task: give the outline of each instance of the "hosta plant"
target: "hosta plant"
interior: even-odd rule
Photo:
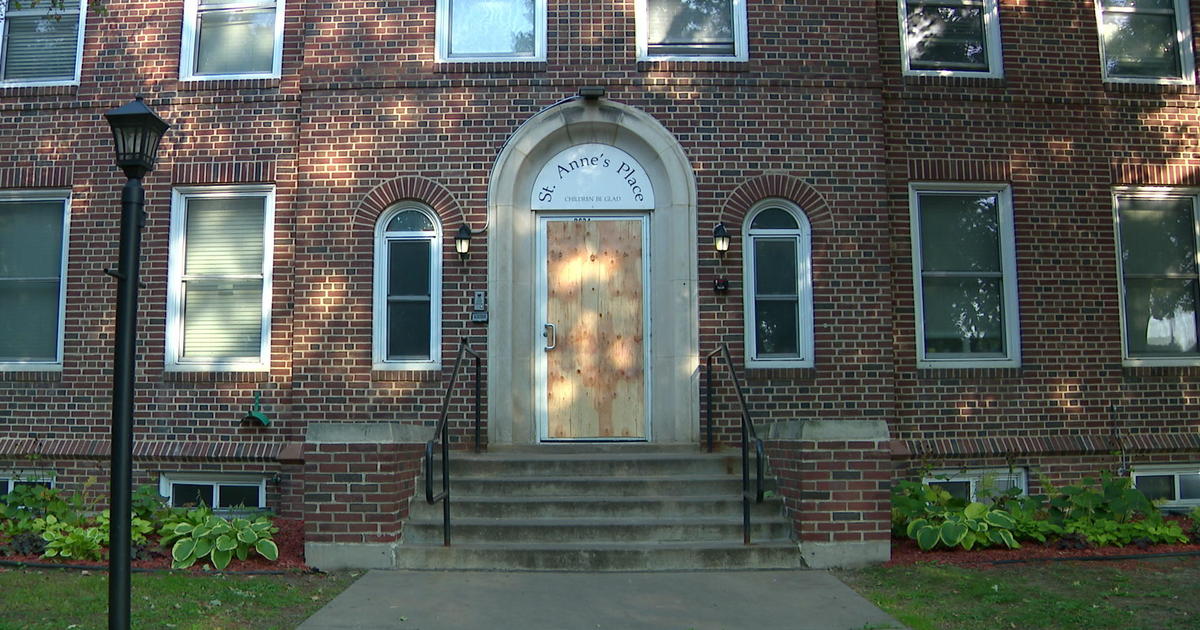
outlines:
[[[252,550],[272,562],[278,558],[278,549],[271,537],[277,530],[266,515],[253,520],[238,517],[229,520],[214,514],[205,506],[185,512],[180,520],[169,522],[160,530],[163,546],[171,545],[172,568],[185,568],[206,557],[219,570],[226,568],[234,557],[244,561]]]
[[[1011,548],[1019,547],[1011,532],[1016,523],[1010,515],[1002,510],[996,510],[976,501],[968,504],[961,510],[951,509],[911,521],[906,528],[906,535],[916,540],[922,550],[931,550],[940,544],[950,548],[959,547],[969,550],[977,546],[984,547],[995,545],[1001,545]]]

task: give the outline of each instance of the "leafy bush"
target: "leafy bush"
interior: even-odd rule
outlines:
[[[40,556],[44,553],[46,542],[39,533],[29,532],[22,532],[11,537],[0,546],[0,556],[9,556],[13,555],[28,556]]]
[[[108,543],[108,531],[95,526],[85,527],[60,520],[52,514],[45,518],[36,520],[35,526],[42,531],[42,537],[46,542],[43,557],[52,558],[57,557],[84,560],[101,560],[103,547]]]
[[[185,510],[181,508],[174,508],[169,506],[166,498],[160,495],[157,488],[152,485],[141,485],[133,493],[131,499],[131,512],[134,517],[150,522],[152,529],[159,529],[166,522],[178,514],[182,514]]]
[[[915,540],[924,551],[942,545],[950,548],[959,547],[969,550],[977,546],[1003,545],[1012,548],[1019,547],[1011,531],[1016,523],[1007,512],[976,502],[967,502],[955,498],[943,489],[912,481],[900,481],[893,490],[893,531],[900,529],[905,535]]]
[[[246,518],[235,518],[231,521],[213,514],[211,509],[203,506],[186,511],[175,520],[166,523],[160,531],[163,546],[171,545],[172,563],[173,568],[186,568],[205,557],[209,557],[214,567],[220,570],[225,568],[235,556],[240,560],[246,560],[251,549],[271,561],[278,559],[278,548],[271,537],[277,530],[267,516],[261,516],[252,521]]]
[[[36,520],[52,516],[58,521],[74,524],[82,523],[83,501],[80,495],[64,495],[57,489],[31,485],[18,485],[9,493],[0,498],[0,531],[12,535],[23,533],[41,533],[34,525]]]
[[[1200,507],[1195,507],[1187,514],[1187,528],[1185,533],[1190,538],[1192,543],[1200,544]]]

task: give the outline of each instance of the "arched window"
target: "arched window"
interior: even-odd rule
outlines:
[[[745,237],[744,258],[745,342],[748,366],[767,367],[813,367],[813,354],[810,228],[806,217],[796,205],[780,200],[767,200],[758,204],[748,213],[743,230]]]
[[[392,207],[381,215],[376,228],[373,362],[375,369],[435,369],[440,367],[441,263],[441,232],[437,218],[429,208],[415,203],[407,202]]]

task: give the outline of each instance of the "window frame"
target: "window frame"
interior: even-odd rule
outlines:
[[[1179,199],[1190,198],[1192,203],[1193,235],[1193,251],[1196,258],[1196,282],[1200,287],[1200,189],[1185,187],[1133,186],[1113,187],[1112,198],[1114,229],[1115,256],[1117,267],[1117,289],[1119,300],[1119,316],[1121,337],[1122,365],[1129,367],[1183,366],[1200,365],[1200,346],[1195,353],[1175,357],[1146,355],[1142,356],[1133,356],[1130,351],[1128,335],[1125,276],[1121,252],[1122,251],[1119,198]],[[1200,295],[1197,295],[1196,308],[1196,316],[1200,319]],[[1200,336],[1200,325],[1196,333]]]
[[[70,190],[45,189],[47,190],[0,190],[0,202],[21,201],[62,201],[62,242],[59,272],[58,321],[56,336],[56,354],[53,360],[45,361],[0,361],[0,372],[57,371],[61,371],[63,366],[66,307],[70,234],[70,223],[72,194]]]
[[[1018,279],[1016,265],[1014,214],[1010,185],[1005,183],[917,182],[909,182],[910,233],[917,362],[917,368],[1002,368],[1021,367],[1021,356]],[[926,351],[925,338],[924,289],[921,250],[920,196],[924,194],[956,194],[960,193],[991,193],[996,195],[998,204],[999,240],[1003,294],[1002,314],[1004,318],[1005,350],[1002,356],[988,354],[953,356],[932,356]]]
[[[1152,465],[1137,466],[1130,471],[1130,483],[1136,489],[1137,478],[1144,476],[1162,476],[1171,475],[1174,479],[1175,500],[1165,500],[1158,506],[1164,508],[1185,508],[1200,507],[1200,498],[1192,499],[1180,499],[1180,484],[1179,475],[1185,475],[1200,474],[1200,464],[1150,464]]]
[[[470,63],[487,62],[500,63],[545,62],[547,58],[547,0],[534,0],[535,7],[534,20],[535,31],[534,54],[527,56],[452,55],[450,48],[450,13],[452,0],[437,0],[435,23],[435,63]]]
[[[1179,58],[1178,75],[1171,77],[1139,77],[1111,76],[1108,71],[1103,32],[1105,11],[1114,11],[1125,13],[1136,13],[1138,9],[1120,8],[1103,8],[1103,0],[1093,0],[1096,15],[1097,35],[1097,42],[1100,58],[1100,65],[1103,81],[1109,83],[1175,84],[1182,85],[1195,85],[1195,62],[1191,28],[1190,9],[1187,0],[1173,0],[1176,35],[1176,42]]]
[[[273,40],[273,57],[272,70],[268,72],[253,72],[218,74],[199,74],[195,73],[198,51],[198,40],[200,33],[199,22],[202,12],[199,7],[202,0],[185,0],[180,53],[180,81],[201,81],[273,78],[281,77],[285,10],[286,6],[285,0],[239,0],[219,7],[220,10],[263,8],[269,5],[275,5],[275,18]]]
[[[373,369],[382,371],[395,370],[427,371],[441,369],[441,324],[443,304],[442,287],[442,263],[444,231],[440,218],[428,205],[414,201],[405,201],[393,205],[379,215],[374,232],[373,324],[372,339]],[[430,241],[430,337],[429,358],[425,360],[415,359],[391,360],[387,359],[388,333],[387,292],[389,267],[388,263],[389,243],[403,240]],[[432,235],[422,232],[387,232],[386,228],[393,218],[405,211],[416,211],[426,216],[434,227]]]
[[[648,0],[635,0],[635,28],[637,61],[710,61],[745,62],[749,61],[747,0],[729,0],[733,14],[734,46],[734,53],[729,55],[717,55],[699,54],[695,55],[677,54],[652,54],[649,50],[648,34],[649,30]]]
[[[246,507],[246,512],[268,510],[266,486],[267,476],[262,474],[247,473],[243,474],[231,473],[173,472],[162,472],[159,476],[159,494],[169,506],[174,507],[172,485],[176,483],[190,485],[205,485],[213,487],[214,503],[218,503],[220,486],[255,487],[259,494],[259,505],[255,507]],[[210,505],[209,507],[218,513],[241,512],[233,507]]]
[[[815,366],[814,355],[811,226],[806,215],[800,207],[786,199],[768,198],[758,202],[747,212],[742,225],[743,241],[743,300],[745,360],[747,368],[809,368]],[[798,329],[797,333],[798,357],[757,356],[757,315],[755,307],[756,285],[754,239],[793,238],[797,244],[797,277]],[[750,227],[754,219],[764,211],[777,208],[783,210],[795,219],[799,227],[795,229],[764,229],[757,232]]]
[[[926,473],[922,479],[922,483],[929,485],[940,483],[957,483],[966,482],[970,484],[970,501],[978,501],[978,488],[986,477],[1003,478],[1012,478],[1016,487],[1020,488],[1023,495],[1027,495],[1029,491],[1028,480],[1028,471],[1023,467],[1016,467],[1012,468],[971,468],[952,470],[937,470]]]
[[[912,68],[912,60],[909,53],[907,6],[911,0],[897,0],[899,13],[900,51],[903,76],[955,76],[985,78],[1004,78],[1003,51],[998,6],[1000,0],[945,0],[937,4],[957,2],[965,6],[970,2],[974,1],[983,6],[983,36],[985,44],[985,54],[988,66],[988,70],[954,69],[936,69]],[[925,0],[915,0],[920,4],[924,4]]]
[[[11,469],[9,470],[0,471],[0,496],[10,493],[14,487],[14,483],[20,482],[24,483],[43,484],[52,489],[56,487],[56,476],[54,471],[46,470],[31,470]]]
[[[215,372],[220,371],[265,372],[270,370],[271,329],[273,285],[272,280],[274,245],[275,185],[237,185],[233,186],[190,186],[173,188],[169,237],[167,308],[165,350],[165,370],[176,372]],[[186,216],[187,200],[197,198],[219,198],[224,197],[262,197],[264,206],[263,237],[261,332],[259,355],[253,359],[249,357],[226,361],[202,360],[189,360],[182,357],[184,326],[183,270],[186,254]]]
[[[80,0],[76,38],[75,63],[73,75],[70,79],[22,80],[8,80],[0,79],[0,88],[78,85],[80,81],[82,62],[84,36],[86,28],[87,0]],[[50,14],[51,10],[48,3],[44,7],[36,7],[17,9],[10,12],[8,8],[11,0],[0,0],[0,70],[6,62],[8,47],[8,26],[7,19],[10,13],[16,12],[16,17],[43,14]]]

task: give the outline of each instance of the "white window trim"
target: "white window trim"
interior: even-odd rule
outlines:
[[[439,217],[426,205],[415,202],[402,202],[391,207],[380,215],[376,225],[375,238],[373,317],[373,369],[382,371],[391,370],[410,370],[414,371],[437,370],[441,369],[442,259],[442,243],[444,235]],[[388,250],[387,245],[390,240],[423,240],[429,236],[413,232],[385,232],[386,227],[393,217],[407,210],[415,210],[426,216],[434,226],[430,252],[430,360],[387,360],[387,314]],[[389,238],[388,234],[397,235]]]
[[[241,372],[270,371],[272,277],[275,199],[275,187],[271,185],[234,186],[179,187],[172,190],[172,200],[168,273],[167,318],[165,347],[166,351],[165,369],[169,371],[184,372],[235,371]],[[186,200],[190,198],[225,197],[230,196],[252,196],[264,198],[264,241],[262,270],[263,282],[261,340],[259,355],[256,360],[220,361],[181,360],[183,325],[183,302],[182,287],[186,237]]]
[[[1102,32],[1104,7],[1101,0],[1094,0],[1097,29],[1097,37],[1102,75],[1105,82],[1118,83],[1168,84],[1195,85],[1195,69],[1189,5],[1187,0],[1174,0],[1175,8],[1176,36],[1177,49],[1179,53],[1181,75],[1176,77],[1128,77],[1110,76],[1108,72]]]
[[[219,497],[218,485],[227,485],[247,487],[257,487],[259,494],[259,506],[246,509],[267,509],[266,490],[266,476],[252,473],[245,474],[211,473],[164,472],[160,474],[159,483],[159,495],[165,499],[169,505],[172,497],[171,486],[175,483],[180,483],[192,485],[208,485],[214,487],[214,503]],[[233,507],[225,507],[207,506],[217,511],[233,510]]]
[[[63,239],[60,266],[60,289],[58,301],[58,326],[55,358],[51,361],[0,361],[0,372],[45,371],[62,371],[67,289],[67,266],[69,255],[71,190],[24,190],[22,191],[0,191],[0,201],[61,201],[63,205],[62,228]]]
[[[198,12],[199,0],[185,0],[181,43],[180,79],[184,81],[200,81],[275,78],[281,77],[285,6],[285,0],[274,0],[275,8],[275,15],[272,71],[265,73],[241,73],[214,75],[199,75],[194,72],[199,31],[198,26]],[[262,7],[265,3],[261,0],[242,0],[235,4],[222,5],[221,9]]]
[[[1117,282],[1121,334],[1122,364],[1128,367],[1183,366],[1200,365],[1200,351],[1185,356],[1173,357],[1132,357],[1129,350],[1126,316],[1126,296],[1121,248],[1120,216],[1118,202],[1120,197],[1137,197],[1159,199],[1192,198],[1194,250],[1197,257],[1198,282],[1200,282],[1200,189],[1176,187],[1114,187],[1112,195],[1114,230],[1114,242],[1116,246]]]
[[[6,470],[0,472],[0,495],[6,494],[12,491],[14,482],[45,483],[51,488],[56,488],[56,482],[55,472],[51,470]]]
[[[1011,188],[1008,184],[984,184],[953,182],[922,182],[909,184],[910,229],[911,235],[914,305],[916,325],[917,368],[996,368],[1017,367],[1021,366],[1020,347],[1020,333],[1013,211]],[[999,240],[1002,277],[1004,289],[1003,302],[1006,341],[1004,356],[931,357],[926,355],[924,325],[923,284],[921,274],[921,258],[919,196],[923,193],[951,193],[956,192],[980,192],[996,194],[999,202],[998,215],[1000,230]]]
[[[1174,475],[1175,496],[1179,498],[1179,474],[1200,474],[1200,464],[1160,464],[1139,466],[1130,471],[1131,483],[1135,489],[1138,476],[1151,476]],[[1173,501],[1164,501],[1159,505],[1164,508],[1200,506],[1200,499],[1177,499]]]
[[[534,55],[524,56],[450,55],[450,0],[437,0],[436,6],[435,55],[435,63],[467,63],[490,62],[510,63],[531,62],[545,62],[547,58],[547,0],[535,0],[535,13],[534,17],[535,33]]]
[[[744,62],[749,61],[749,56],[746,0],[731,0],[733,13],[734,41],[734,53],[730,55],[654,55],[649,52],[648,43],[648,9],[647,0],[635,0],[637,61],[711,61]]]
[[[1028,494],[1028,474],[1025,468],[970,468],[966,469],[931,471],[924,476],[921,482],[927,484],[941,482],[968,482],[970,486],[970,501],[978,501],[977,489],[986,477],[998,478],[1013,478],[1016,487],[1020,488],[1022,494]]]
[[[907,28],[907,0],[898,0],[902,71],[905,76],[965,76],[981,78],[1003,78],[1003,65],[1002,44],[998,10],[998,0],[982,0],[984,6],[983,19],[983,34],[985,39],[988,70],[984,71],[961,69],[911,69]]]
[[[82,61],[84,34],[86,26],[86,15],[88,11],[88,0],[81,0],[77,33],[74,74],[72,79],[36,80],[0,80],[0,87],[30,87],[47,86],[78,85],[80,80]],[[3,23],[9,13],[8,6],[11,0],[0,0],[0,55],[5,50],[7,45],[4,41],[7,31],[7,25]],[[38,7],[13,10],[18,16],[44,13],[48,11],[49,3],[39,3]]]
[[[743,225],[743,295],[745,363],[748,368],[769,368],[814,367],[814,345],[811,255],[811,228],[806,215],[797,205],[782,199],[773,198],[757,202],[746,215]],[[775,234],[782,236],[793,236],[798,239],[797,258],[798,297],[799,307],[798,357],[758,357],[756,351],[755,272],[754,248],[750,245],[754,237]],[[753,220],[760,212],[770,208],[781,208],[794,217],[800,227],[796,230],[773,230],[756,233],[749,228]]]

